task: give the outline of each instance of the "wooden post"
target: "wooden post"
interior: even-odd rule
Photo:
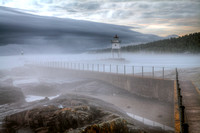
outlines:
[[[99,64],[97,64],[97,67],[99,73]]]
[[[111,72],[111,63],[110,65],[110,74]]]
[[[134,76],[134,66],[132,66],[132,72]]]
[[[105,64],[103,64],[103,72],[105,72]]]

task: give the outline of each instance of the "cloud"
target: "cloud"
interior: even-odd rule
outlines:
[[[86,20],[90,21],[99,22],[137,27],[138,31],[141,31],[145,33],[149,33],[149,30],[146,30],[146,27],[151,27],[151,25],[167,25],[174,30],[168,31],[163,29],[159,29],[162,31],[161,35],[165,35],[169,34],[176,33],[182,30],[178,25],[190,25],[191,29],[186,32],[185,29],[182,34],[192,31],[193,28],[196,27],[200,28],[200,0],[100,0],[96,1],[92,0],[75,0],[71,1],[55,0],[2,0],[0,5],[4,6],[17,8],[22,9],[26,9],[26,12],[46,16],[51,16],[65,18],[70,18],[80,20]],[[157,32],[153,32],[154,34],[158,34]],[[154,31],[154,29],[151,30]]]
[[[0,7],[0,44],[1,46],[5,45],[14,44],[25,46],[26,45],[34,46],[34,48],[40,48],[40,52],[42,47],[47,46],[46,49],[48,49],[51,45],[51,50],[54,45],[55,49],[65,52],[74,50],[79,51],[83,51],[96,48],[110,47],[110,41],[115,34],[118,34],[122,40],[123,44],[130,43],[136,43],[147,42],[160,39],[162,38],[154,35],[147,35],[136,32],[130,29],[133,27],[115,25],[78,20],[68,19],[64,19],[52,17],[47,17],[34,15],[21,12],[14,9],[4,7]]]

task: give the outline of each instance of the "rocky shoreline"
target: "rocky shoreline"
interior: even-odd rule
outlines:
[[[40,133],[61,132],[66,133],[70,133],[77,132],[75,133],[98,132],[107,132],[114,133],[119,132],[123,133],[140,132],[145,132],[145,131],[132,124],[128,124],[128,122],[125,118],[120,111],[115,111],[115,108],[111,107],[111,105],[107,105],[102,101],[96,101],[97,99],[87,97],[83,96],[79,96],[79,99],[73,99],[74,95],[64,95],[60,97],[53,100],[46,99],[35,102],[30,103],[26,106],[22,105],[24,109],[14,111],[3,119],[3,123],[1,131],[3,133],[9,133],[22,132],[33,133],[31,132]],[[107,110],[106,111],[105,106],[107,106]],[[33,105],[31,108],[31,104]],[[104,106],[100,105],[104,104]]]
[[[153,133],[161,133],[172,132],[170,131],[164,131],[161,127],[150,126],[136,120],[128,116],[123,108],[130,107],[126,109],[137,109],[139,106],[134,105],[132,108],[121,101],[124,97],[130,101],[132,96],[128,92],[112,86],[103,82],[90,79],[73,79],[64,75],[56,77],[51,75],[42,75],[35,70],[28,67],[24,68],[17,68],[0,76],[1,78],[0,85],[10,85],[7,90],[11,89],[8,93],[13,94],[8,97],[1,98],[0,101],[5,101],[13,96],[18,96],[19,100],[15,100],[11,102],[5,102],[0,105],[0,133],[50,133],[54,132],[67,133],[94,133],[98,132],[113,133],[142,133],[146,132]],[[26,102],[25,98],[29,95],[33,95],[42,96],[47,98],[38,101],[30,102]],[[109,101],[108,96],[124,105],[117,106]],[[146,99],[135,98],[135,100],[145,101],[143,102],[146,103]],[[58,96],[59,96],[51,100],[50,96]],[[0,91],[5,94],[4,90],[0,88]],[[13,91],[17,89],[20,92]],[[14,95],[19,93],[23,95]],[[28,77],[27,75],[32,75]],[[31,80],[36,79],[38,80]]]

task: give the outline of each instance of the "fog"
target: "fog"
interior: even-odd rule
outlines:
[[[176,67],[180,69],[192,69],[200,66],[200,58],[199,54],[161,54],[139,53],[121,53],[121,59],[113,59],[111,53],[105,53],[93,54],[89,53],[73,54],[44,54],[40,55],[34,54],[28,54],[24,53],[23,55],[11,56],[0,56],[0,87],[6,86],[19,88],[23,93],[26,104],[21,106],[29,105],[28,108],[33,108],[37,105],[47,106],[52,104],[60,109],[67,107],[69,107],[62,103],[54,103],[60,99],[67,98],[72,95],[74,101],[81,98],[81,102],[89,100],[91,98],[97,98],[92,100],[91,104],[97,104],[94,102],[103,102],[100,107],[104,110],[107,110],[106,104],[111,103],[108,107],[117,108],[113,112],[119,111],[124,115],[134,121],[133,123],[142,122],[144,127],[154,126],[159,127],[163,130],[168,130],[172,131],[174,128],[173,118],[174,120],[174,110],[172,101],[174,97],[170,97],[171,92],[168,94],[165,90],[173,89],[174,84],[166,84],[164,79],[174,79],[174,71]],[[152,98],[155,94],[148,94],[149,90],[155,90],[154,87],[159,88],[159,95],[163,94],[164,100],[160,100],[156,98]],[[132,73],[132,66],[134,66],[134,72],[136,76],[136,82],[134,82],[134,78],[130,81],[124,77],[124,74]],[[23,107],[19,109],[18,105],[13,104],[6,109],[12,108],[12,111],[8,113],[15,113],[20,110],[22,111],[28,109]],[[131,92],[126,88],[133,84],[131,90],[137,89],[138,86],[141,90],[137,93],[144,93],[143,95]],[[107,76],[101,77],[105,74],[110,74],[110,72],[115,73],[112,78]],[[150,82],[156,82],[149,85],[148,79],[152,78],[156,79]],[[143,77],[151,76],[145,80],[141,79],[141,72]],[[147,84],[148,92],[142,87]],[[152,70],[153,66],[155,71],[152,77]],[[119,84],[114,84],[117,78]],[[11,90],[12,97],[16,96]],[[5,115],[4,113],[0,113],[1,117]],[[83,71],[77,71],[72,69],[78,69]],[[124,72],[124,66],[126,66],[126,70]],[[6,110],[2,104],[2,109]],[[158,87],[161,85],[166,85],[162,87]],[[124,80],[128,81],[124,84]],[[173,87],[166,88],[171,85]],[[137,73],[139,77],[137,80]]]
[[[13,126],[13,131],[17,132],[24,128],[29,128],[34,131],[42,132],[47,129],[51,129],[53,127],[37,127],[37,129],[31,129],[31,122],[33,128],[40,121],[44,122],[44,125],[55,125],[54,122],[56,123],[56,132],[68,131],[68,129],[61,129],[69,123],[73,125],[69,130],[75,130],[74,125],[78,125],[76,130],[83,129],[89,125],[103,123],[107,125],[110,121],[122,120],[121,118],[125,119],[129,125],[125,127],[134,127],[134,131],[138,130],[142,131],[162,132],[174,130],[174,89],[175,67],[189,73],[179,74],[187,80],[191,77],[198,80],[199,76],[200,62],[200,54],[183,53],[181,54],[170,53],[166,54],[158,53],[147,53],[143,52],[133,53],[120,53],[120,58],[113,58],[111,53],[96,53],[88,51],[106,48],[110,48],[113,36],[118,35],[120,40],[122,41],[121,46],[133,45],[165,39],[157,35],[139,33],[137,27],[128,26],[112,24],[87,21],[84,19],[73,19],[69,17],[60,18],[55,16],[42,16],[37,9],[44,4],[42,0],[24,2],[24,5],[15,1],[8,1],[2,0],[0,4],[7,7],[0,6],[0,133],[1,127],[7,124],[8,131]],[[54,12],[55,9],[60,9],[75,13],[74,9],[66,9],[65,5],[90,11],[95,10],[98,6],[87,1],[87,4],[66,2],[48,0],[47,3],[52,3],[52,7],[47,10]],[[123,14],[119,9],[118,13],[111,16],[117,20],[119,15],[123,18]],[[13,125],[5,117],[12,115],[15,119]],[[29,112],[24,116],[14,116],[19,114],[24,111]],[[24,119],[24,124],[20,127],[16,123],[22,124]],[[47,114],[53,110],[55,111],[51,115]],[[39,113],[39,119],[45,118],[41,120],[36,120]],[[61,111],[62,117],[57,116]],[[28,116],[31,110],[33,115]],[[34,113],[34,109],[40,110]],[[61,118],[57,122],[55,118]],[[35,9],[30,11],[31,6]],[[62,118],[64,122],[59,122]],[[95,119],[91,123],[90,119]],[[146,26],[145,24],[140,23],[141,25]],[[29,125],[26,127],[22,126]]]
[[[111,53],[93,54],[85,53],[81,53],[83,54],[61,54],[41,55],[29,55],[7,56],[0,56],[0,69],[11,69],[15,67],[18,67],[23,66],[26,64],[30,64],[44,62],[42,63],[49,62],[64,62],[73,63],[104,64],[125,65],[131,66],[135,66],[142,67],[140,66],[150,67],[154,66],[156,67],[177,68],[186,68],[199,67],[200,65],[200,58],[199,54],[158,54],[138,53],[122,53],[121,55],[124,59],[123,61],[113,60],[108,60],[112,57]]]

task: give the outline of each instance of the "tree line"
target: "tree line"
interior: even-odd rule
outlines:
[[[121,51],[126,52],[149,52],[166,53],[187,53],[185,52],[194,53],[200,53],[200,32],[196,33],[194,33],[182,36],[182,37],[166,39],[152,42],[146,43],[147,44],[132,45],[121,47]],[[108,48],[110,49],[104,49],[96,51],[97,52],[108,52],[112,49]]]

